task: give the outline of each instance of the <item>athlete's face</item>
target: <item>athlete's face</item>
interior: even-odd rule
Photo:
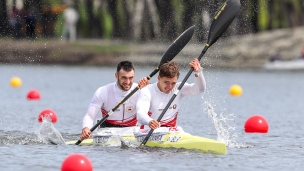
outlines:
[[[166,77],[162,77],[158,76],[158,81],[157,85],[161,92],[163,92],[167,94],[174,88],[177,82],[178,77],[177,79],[177,77],[170,78]]]
[[[117,73],[115,73],[115,77],[116,77],[119,88],[125,91],[128,91],[131,87],[134,81],[135,74],[134,70],[128,72],[122,69]]]

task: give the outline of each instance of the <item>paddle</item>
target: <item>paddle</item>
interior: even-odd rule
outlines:
[[[167,62],[172,60],[184,47],[190,40],[194,32],[194,27],[196,26],[191,26],[178,37],[169,47],[165,52],[163,55],[158,67],[148,76],[147,77],[148,80],[158,72],[161,65]],[[139,88],[139,86],[134,89],[122,100],[111,110],[95,125],[89,130],[92,132],[101,124],[120,106],[136,92]],[[83,140],[78,140],[75,144],[75,145],[79,145],[82,141]]]
[[[209,31],[208,40],[203,50],[199,56],[198,58],[199,62],[200,60],[210,46],[217,41],[220,36],[221,36],[231,23],[236,16],[238,12],[240,9],[240,4],[239,0],[227,0],[218,11],[213,19],[211,26]],[[156,121],[160,122],[160,121],[166,112],[177,95],[189,77],[193,71],[192,67],[181,83],[178,88],[174,93],[174,94]],[[154,130],[152,128],[148,133],[147,135],[142,142],[141,145],[145,145],[150,137]]]

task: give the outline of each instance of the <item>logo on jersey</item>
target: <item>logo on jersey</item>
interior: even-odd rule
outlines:
[[[173,109],[171,108],[176,109],[177,105],[175,104],[171,107],[169,107],[169,109]]]
[[[132,106],[127,106],[126,108],[126,112],[133,112],[134,111],[134,107]]]
[[[173,109],[176,109],[177,105],[175,103],[173,106]]]

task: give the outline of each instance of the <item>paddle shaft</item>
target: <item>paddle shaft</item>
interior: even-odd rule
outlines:
[[[157,121],[160,122],[160,121],[176,97],[183,86],[194,70],[195,69],[191,68],[181,83],[178,88],[175,92],[166,106],[163,110],[159,117],[158,117]],[[142,141],[141,145],[145,145],[147,142],[149,138],[152,134],[154,130],[152,128],[148,133],[144,140]],[[205,54],[209,47],[209,45],[206,45],[205,47],[198,58],[199,62],[204,54]]]

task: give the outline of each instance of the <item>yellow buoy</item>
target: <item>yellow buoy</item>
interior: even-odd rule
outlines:
[[[22,84],[22,80],[18,77],[12,77],[10,81],[10,85],[13,87],[20,87]]]
[[[238,96],[242,95],[242,87],[236,84],[232,85],[230,88],[230,92],[229,92],[231,96]]]

